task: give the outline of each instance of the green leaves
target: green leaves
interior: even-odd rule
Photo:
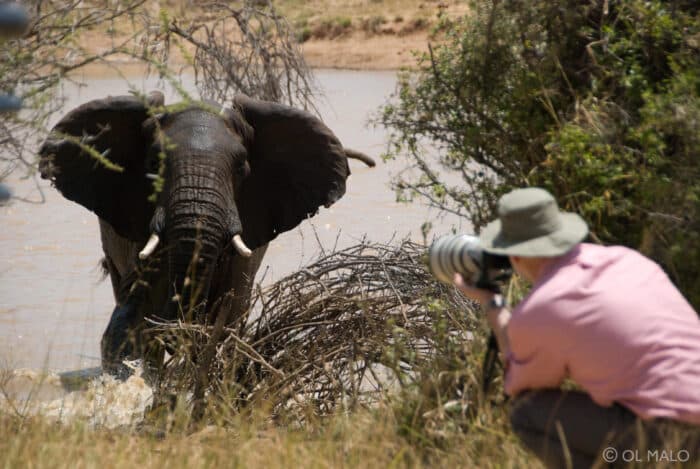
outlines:
[[[621,2],[560,0],[534,0],[527,2],[474,2],[469,17],[442,25],[443,39],[418,60],[418,71],[402,74],[398,91],[378,119],[393,135],[388,153],[393,157],[404,156],[420,171],[414,179],[402,178],[402,193],[411,193],[446,211],[466,214],[477,230],[494,217],[495,202],[501,194],[513,188],[527,185],[544,187],[555,193],[564,209],[581,212],[600,241],[636,247],[662,264],[696,306],[700,306],[700,271],[700,241],[692,233],[700,232],[700,173],[700,11],[694,3],[630,0]]]

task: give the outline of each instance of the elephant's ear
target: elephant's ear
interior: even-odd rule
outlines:
[[[279,233],[292,229],[306,218],[314,215],[320,206],[330,206],[345,193],[345,182],[350,173],[345,152],[340,142],[330,129],[317,118],[302,110],[269,102],[255,100],[243,95],[237,95],[233,104],[253,130],[253,136],[247,144],[251,174],[243,183],[240,199],[237,204],[243,228],[243,238],[247,245],[253,249],[275,238]]]
[[[152,191],[152,182],[146,178],[146,157],[151,138],[142,131],[142,124],[149,116],[149,107],[162,106],[164,101],[162,93],[153,91],[148,97],[120,96],[91,101],[76,108],[63,117],[54,128],[39,150],[40,162],[39,166],[42,177],[51,180],[64,197],[85,206],[111,225],[119,235],[135,241],[140,241],[148,237],[148,227],[154,207],[147,200]]]

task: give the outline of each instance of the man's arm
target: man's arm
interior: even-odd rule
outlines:
[[[508,362],[505,358],[509,356],[511,350],[507,333],[507,327],[511,317],[511,313],[507,307],[501,308],[490,308],[486,311],[487,321],[494,334],[497,341],[500,352],[504,358],[503,362],[507,368]]]
[[[512,330],[510,336],[514,340],[511,345],[508,331],[511,320],[511,314],[508,308],[489,307],[489,303],[493,300],[495,294],[487,290],[479,289],[466,284],[459,274],[455,274],[454,283],[465,296],[480,303],[485,310],[488,323],[494,333],[501,353],[504,358],[503,362],[506,370],[505,384],[505,392],[510,395],[515,395],[524,390],[529,389],[550,388],[559,386],[566,375],[565,351],[562,342],[562,334],[551,335],[551,322],[546,328],[539,324],[530,324],[524,331],[522,327]]]
[[[510,348],[506,331],[511,317],[510,311],[505,307],[495,307],[489,306],[493,300],[496,294],[490,291],[473,287],[465,283],[462,276],[456,272],[453,282],[465,296],[479,303],[486,314],[487,321],[495,336],[501,353],[503,357],[508,357]]]

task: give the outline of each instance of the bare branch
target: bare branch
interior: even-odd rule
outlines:
[[[251,309],[253,319],[239,318],[227,327],[208,380],[210,403],[222,398],[230,406],[230,393],[225,390],[235,382],[238,407],[260,401],[272,404],[274,415],[281,415],[292,407],[311,405],[319,415],[331,412],[339,405],[366,405],[378,397],[395,381],[410,382],[412,370],[432,359],[439,351],[437,327],[446,320],[446,332],[462,340],[480,324],[471,304],[453,288],[438,283],[427,271],[422,261],[425,248],[408,240],[393,246],[363,242],[355,246],[321,255],[315,262],[256,294]],[[191,351],[205,349],[215,326],[160,323],[156,328],[184,344],[172,348],[187,351],[174,358],[167,369],[162,391],[178,392],[193,388],[196,377]],[[431,306],[436,301],[446,308],[438,318],[432,314]]]

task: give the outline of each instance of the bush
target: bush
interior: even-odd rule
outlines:
[[[457,21],[442,18],[445,41],[419,57],[417,72],[403,72],[394,98],[384,106],[377,120],[392,131],[388,157],[407,154],[416,171],[394,182],[401,198],[422,198],[444,210],[467,216],[478,230],[494,217],[495,203],[502,194],[518,186],[542,186],[555,194],[564,210],[577,211],[588,221],[594,240],[634,247],[661,263],[697,309],[700,305],[700,185],[696,176],[700,167],[700,10],[699,3],[629,0],[620,2],[564,0],[502,1],[474,2],[470,15]],[[438,147],[439,158],[432,160],[423,143]],[[452,173],[459,175],[459,183],[448,184]]]
[[[366,18],[362,18],[361,23],[361,29],[366,32],[372,34],[379,34],[383,25],[386,24],[387,21],[385,17],[380,15],[376,15],[371,17]]]

